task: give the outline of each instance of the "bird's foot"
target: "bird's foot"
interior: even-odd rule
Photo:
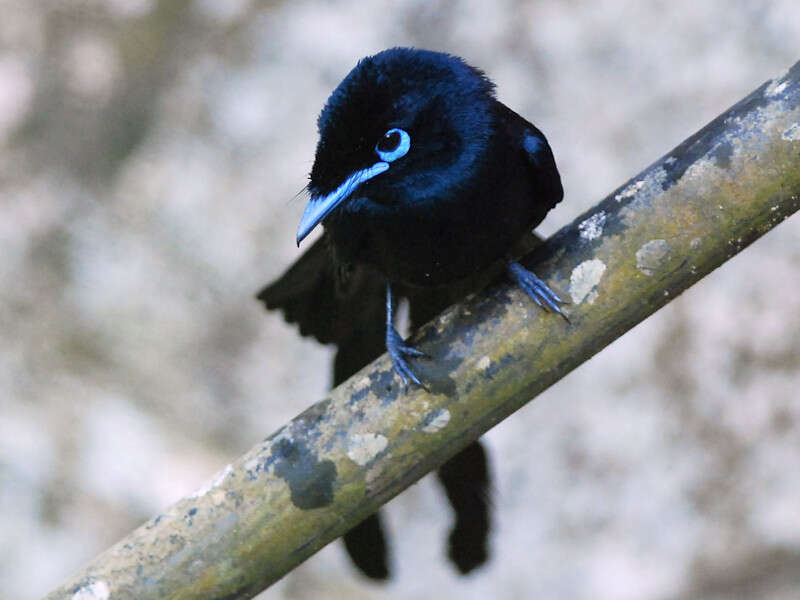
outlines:
[[[394,327],[388,327],[386,335],[386,347],[393,364],[394,369],[403,382],[405,388],[408,386],[408,379],[421,387],[425,387],[407,363],[405,357],[417,357],[430,358],[427,354],[415,348],[404,343],[402,338]]]
[[[512,277],[535,303],[546,311],[557,313],[569,323],[569,319],[561,309],[559,304],[568,304],[563,300],[532,272],[524,267],[519,262],[510,262],[508,268],[509,273]]]

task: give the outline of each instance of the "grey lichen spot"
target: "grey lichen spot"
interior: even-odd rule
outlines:
[[[632,183],[624,188],[624,189],[615,195],[615,201],[620,202],[624,199],[634,196],[637,192],[643,188],[645,184],[644,180],[639,180],[639,181]]]
[[[237,525],[239,520],[239,515],[235,512],[231,512],[221,519],[216,520],[213,525],[216,535],[221,536],[233,531]]]
[[[337,474],[334,462],[328,459],[320,461],[314,451],[303,441],[284,437],[275,443],[272,449],[272,458],[274,458],[274,473],[286,481],[290,488],[291,500],[298,508],[306,510],[327,506],[333,502],[333,485]]]
[[[370,385],[371,381],[369,377],[363,376],[357,381],[353,387],[354,392],[358,392],[364,389],[368,389]]]
[[[358,465],[363,466],[378,456],[387,446],[388,442],[386,437],[380,434],[370,433],[364,434],[356,434],[350,437],[348,441],[348,447],[347,454],[350,459]]]
[[[449,423],[451,416],[448,410],[444,409],[440,409],[429,414],[426,418],[422,430],[426,433],[435,433],[441,430]]]
[[[788,85],[788,82],[783,80],[783,77],[772,80],[765,90],[765,96],[770,97],[776,96],[780,94],[785,90]]]
[[[795,123],[784,131],[782,135],[782,139],[789,141],[800,141],[800,123]]]
[[[695,250],[699,249],[701,245],[702,241],[701,238],[698,237],[694,238],[690,241],[690,249]]]
[[[365,376],[356,382],[352,389],[352,392],[348,404],[352,407],[357,407],[362,401],[366,399],[369,394],[371,381],[369,377]]]
[[[257,479],[258,474],[261,470],[261,462],[256,458],[252,458],[243,465],[243,468],[248,477],[251,482]]]
[[[603,232],[603,228],[607,218],[606,212],[601,210],[583,221],[579,225],[580,237],[586,240],[593,240],[599,238]]]
[[[715,146],[711,152],[710,155],[715,165],[722,169],[729,169],[731,162],[731,158],[733,154],[733,146],[730,141],[723,141]]]
[[[651,276],[665,264],[668,255],[671,249],[665,239],[655,239],[646,243],[636,252],[637,268],[647,276]]]
[[[620,203],[624,200],[632,199],[635,203],[639,204],[648,202],[670,187],[675,183],[676,174],[674,170],[678,168],[678,163],[673,162],[667,165],[670,169],[669,173],[663,166],[647,170],[643,177],[637,181],[633,182],[628,185],[621,191],[615,195],[615,200]]]
[[[573,269],[570,278],[570,286],[569,291],[573,304],[580,304],[585,300],[592,304],[597,297],[597,287],[603,274],[606,269],[605,263],[598,259],[593,259],[582,262]]]
[[[72,595],[71,600],[108,600],[110,597],[110,589],[107,583],[101,580],[96,580],[92,578],[83,583],[74,590]]]

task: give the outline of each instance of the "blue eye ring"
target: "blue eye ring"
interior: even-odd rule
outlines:
[[[375,146],[375,150],[379,157],[385,162],[390,163],[406,155],[410,148],[411,143],[409,134],[405,130],[397,128],[393,128],[388,130]]]

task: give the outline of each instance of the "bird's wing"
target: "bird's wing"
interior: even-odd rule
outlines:
[[[281,310],[287,322],[299,324],[301,336],[314,336],[319,342],[326,344],[333,342],[337,311],[336,300],[334,296],[335,286],[334,277],[327,250],[327,243],[324,237],[316,241],[280,278],[264,287],[256,296],[268,310]]]
[[[301,335],[313,337],[323,344],[336,344],[338,348],[334,371],[334,386],[342,381],[384,352],[385,280],[367,267],[338,264],[329,251],[326,236],[322,236],[279,278],[262,289],[256,296],[268,310],[280,310],[287,322],[298,324]]]
[[[563,199],[563,189],[560,177],[550,145],[544,135],[538,128],[515,112],[501,103],[497,102],[501,126],[504,127],[509,138],[519,144],[520,152],[524,158],[523,163],[527,165],[536,196],[536,202],[541,204],[543,210],[548,211]]]

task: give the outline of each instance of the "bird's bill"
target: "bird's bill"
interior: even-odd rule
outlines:
[[[313,197],[308,201],[298,227],[296,242],[298,246],[302,240],[362,183],[388,170],[390,164],[386,162],[377,162],[368,168],[357,171],[352,174],[341,184],[335,190],[324,196]]]

